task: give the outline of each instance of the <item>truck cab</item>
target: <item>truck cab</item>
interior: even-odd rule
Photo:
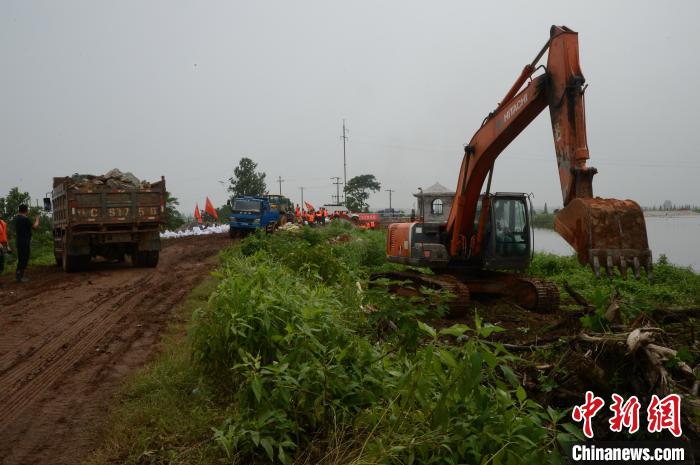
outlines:
[[[273,231],[280,222],[281,214],[279,208],[272,208],[270,200],[266,197],[244,196],[229,199],[228,203],[232,211],[229,220],[229,235],[233,238],[245,235],[258,229],[263,228],[268,231]]]

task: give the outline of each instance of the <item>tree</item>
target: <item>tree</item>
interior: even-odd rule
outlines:
[[[267,190],[265,179],[266,174],[263,172],[256,172],[257,164],[249,158],[243,157],[240,161],[238,166],[234,170],[234,176],[229,179],[230,185],[227,190],[235,196],[261,196],[265,194]]]
[[[2,201],[2,216],[5,221],[11,220],[18,212],[19,205],[23,204],[30,205],[31,203],[31,198],[29,192],[20,192],[19,187],[13,187]]]
[[[227,222],[232,214],[232,212],[231,207],[227,204],[225,204],[220,207],[216,209],[218,214],[220,222]]]
[[[376,179],[374,175],[368,174],[356,176],[348,181],[344,191],[346,195],[346,207],[352,211],[365,211],[368,207],[367,201],[370,195],[370,192],[377,192],[381,189],[381,185]]]
[[[175,230],[184,224],[185,220],[182,214],[178,211],[177,206],[179,206],[179,200],[175,197],[172,196],[170,192],[166,192],[165,222],[165,228],[169,230]]]

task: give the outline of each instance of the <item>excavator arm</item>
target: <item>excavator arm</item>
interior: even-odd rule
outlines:
[[[590,263],[598,276],[602,264],[611,275],[613,266],[617,266],[625,277],[628,265],[632,266],[638,278],[640,265],[651,275],[651,253],[648,247],[645,222],[639,205],[631,200],[593,198],[592,179],[598,170],[587,165],[589,154],[586,137],[584,96],[585,82],[579,63],[577,33],[565,27],[552,26],[549,40],[532,63],[526,66],[520,76],[495,110],[488,116],[465,148],[455,197],[448,220],[447,229],[451,256],[467,258],[481,253],[488,208],[488,196],[483,197],[480,216],[476,233],[473,226],[478,202],[484,182],[488,175],[487,192],[489,192],[495,159],[545,108],[549,107],[564,208],[557,215],[554,228],[576,250],[580,263]],[[533,78],[538,62],[548,49],[547,65],[543,73]]]

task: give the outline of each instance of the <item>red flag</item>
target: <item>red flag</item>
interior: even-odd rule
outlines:
[[[198,206],[196,203],[194,215],[200,225],[202,222],[202,216]]]
[[[212,216],[213,217],[217,220],[218,220],[218,214],[216,210],[208,197],[206,197],[205,212]]]
[[[303,202],[305,203],[307,210],[307,211],[310,210],[315,210],[314,206],[308,202],[307,201]]]

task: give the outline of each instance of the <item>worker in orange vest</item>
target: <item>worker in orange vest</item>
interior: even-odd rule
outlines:
[[[314,223],[314,214],[313,210],[309,210],[308,209],[306,217],[308,225],[313,225]]]
[[[323,224],[322,223],[322,208],[319,208],[315,213],[315,223],[319,225]]]
[[[325,226],[326,220],[327,222],[328,213],[325,207],[323,207],[322,210],[323,223]]]
[[[7,225],[0,217],[0,275],[2,275],[4,268],[5,254],[10,251],[8,243],[7,230]]]
[[[295,212],[295,219],[297,224],[298,224],[302,223],[301,214],[302,214],[301,211],[300,207],[297,203],[296,205]]]

